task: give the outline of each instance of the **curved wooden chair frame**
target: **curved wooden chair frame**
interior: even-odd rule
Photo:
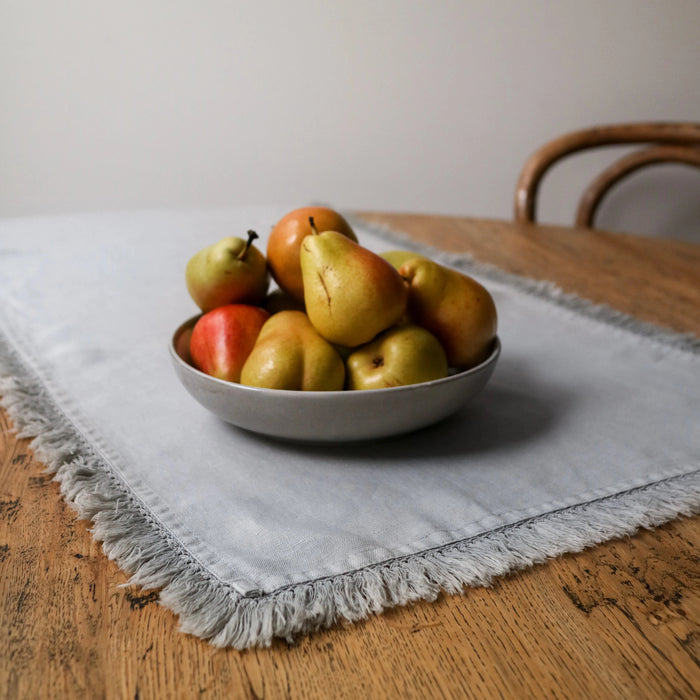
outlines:
[[[593,180],[583,194],[579,202],[576,217],[576,225],[583,227],[593,227],[596,212],[605,196],[614,185],[630,174],[649,165],[670,162],[684,164],[700,168],[700,149],[692,146],[683,147],[679,146],[656,146],[641,150],[622,158],[614,163]]]
[[[580,151],[598,147],[631,144],[646,144],[648,147],[620,159],[594,179],[581,197],[576,218],[577,225],[592,227],[596,212],[604,197],[615,184],[631,173],[649,165],[667,162],[674,162],[700,167],[700,124],[658,122],[599,126],[563,135],[545,144],[529,157],[518,179],[515,198],[515,220],[521,222],[535,222],[536,216],[537,196],[542,179],[547,171],[560,160]]]

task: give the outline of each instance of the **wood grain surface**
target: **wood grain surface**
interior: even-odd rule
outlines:
[[[198,639],[178,632],[176,616],[158,604],[158,593],[127,586],[126,577],[91,538],[88,523],[77,520],[24,440],[15,436],[6,414],[0,412],[0,698],[697,698],[700,687],[700,518],[683,518],[661,527],[502,577],[491,588],[470,588],[462,594],[396,609],[354,625],[344,625],[300,639],[293,646],[278,641],[270,648],[245,651],[217,650]],[[440,217],[364,213],[364,217],[448,250],[464,251],[513,272],[556,281],[562,287],[648,320],[700,334],[700,246],[600,232]]]

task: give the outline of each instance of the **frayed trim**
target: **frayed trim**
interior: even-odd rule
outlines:
[[[493,578],[569,552],[575,552],[606,540],[632,534],[640,527],[653,527],[680,515],[692,515],[700,506],[700,477],[697,473],[659,483],[595,502],[542,516],[446,546],[341,575],[288,587],[256,599],[227,596],[215,587],[203,586],[196,589],[196,608],[192,608],[189,593],[172,586],[160,598],[175,610],[187,607],[187,616],[182,618],[182,629],[207,638],[216,646],[232,646],[240,649],[255,645],[269,645],[273,638],[280,637],[292,641],[295,635],[328,627],[340,620],[356,621],[389,608],[421,600],[434,601],[441,592],[458,593],[466,586],[488,586]]]
[[[101,542],[105,553],[131,575],[130,583],[147,588],[161,588],[160,601],[179,615],[181,630],[209,640],[214,646],[244,649],[253,646],[267,646],[277,637],[292,641],[295,636],[331,626],[341,620],[356,621],[391,607],[421,600],[434,600],[441,592],[458,593],[466,586],[488,585],[494,577],[615,538],[633,534],[639,527],[654,527],[679,516],[700,513],[700,470],[599,500],[546,514],[458,542],[328,578],[293,585],[256,597],[242,597],[232,586],[212,575],[135,496],[57,405],[40,380],[13,349],[8,335],[0,333],[0,403],[8,412],[22,437],[32,438],[31,448],[56,476],[66,500],[81,518],[92,520],[94,537]],[[602,320],[697,353],[700,340],[666,331],[558,291],[553,285],[533,283],[476,263],[463,255],[450,258],[436,250],[435,258],[488,275]],[[429,247],[411,248],[431,252]],[[403,247],[411,244],[401,239]]]

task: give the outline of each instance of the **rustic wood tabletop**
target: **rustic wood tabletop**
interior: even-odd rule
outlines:
[[[472,588],[459,595],[443,595],[438,601],[394,609],[354,625],[344,625],[300,639],[294,645],[276,641],[270,649],[217,650],[201,640],[178,632],[176,616],[158,604],[158,592],[137,590],[91,538],[88,522],[79,521],[60,497],[58,485],[34,457],[26,439],[18,439],[6,414],[0,411],[0,697],[7,698],[543,698],[697,698],[700,691],[700,517],[685,518],[503,577],[490,588]],[[445,250],[471,253],[475,258],[514,273],[552,281],[569,291],[651,322],[700,335],[700,245],[582,229],[436,216],[363,212],[359,216]]]

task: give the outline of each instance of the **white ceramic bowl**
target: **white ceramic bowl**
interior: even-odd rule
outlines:
[[[184,387],[200,404],[223,420],[250,431],[288,440],[307,442],[347,442],[383,438],[408,432],[430,425],[452,414],[483,389],[491,376],[500,354],[500,341],[496,339],[492,353],[486,361],[474,368],[431,382],[377,390],[312,392],[254,388],[214,378],[198,370],[190,364],[187,345],[189,333],[198,317],[194,317],[182,324],[173,335],[169,348],[175,370]]]

